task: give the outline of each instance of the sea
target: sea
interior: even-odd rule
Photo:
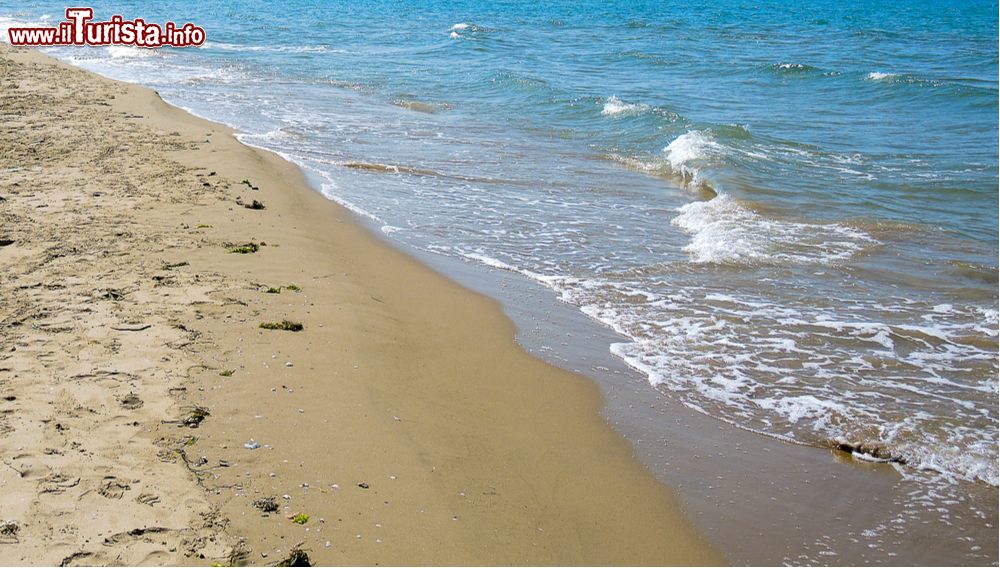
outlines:
[[[716,420],[791,444],[847,450],[857,459],[890,463],[902,475],[961,494],[963,487],[997,488],[998,480],[998,8],[997,1],[856,1],[716,0],[709,2],[594,0],[543,2],[244,0],[223,3],[94,1],[95,16],[196,23],[206,29],[208,41],[200,48],[146,50],[132,47],[50,48],[47,53],[104,75],[149,86],[174,105],[237,128],[242,142],[276,151],[305,169],[320,191],[402,248],[517,273],[612,332],[615,339],[600,347],[646,377],[650,399],[673,402]],[[0,27],[62,20],[66,4],[45,0],[0,3]]]

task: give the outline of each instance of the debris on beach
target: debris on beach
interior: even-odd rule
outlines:
[[[134,393],[130,393],[119,400],[119,404],[124,408],[130,410],[135,410],[142,407],[144,405],[144,401]]]
[[[297,332],[303,330],[304,328],[303,324],[288,320],[284,320],[280,322],[260,322],[259,327],[263,329],[274,330],[280,330]]]
[[[368,483],[364,482],[358,484],[358,487],[364,489],[369,489],[370,487],[370,485]]]
[[[16,520],[7,520],[5,521],[0,521],[0,537],[16,540],[20,527]]]
[[[244,540],[241,538],[239,542],[233,547],[228,556],[228,566],[246,566],[251,551],[247,546]]]
[[[227,251],[232,254],[250,254],[258,252],[261,245],[253,242],[247,242],[249,243],[237,244],[227,244]]]
[[[297,546],[290,551],[289,555],[277,563],[276,566],[283,567],[307,567],[312,566],[311,560],[306,552]]]
[[[258,449],[262,446],[260,444],[252,439],[250,441],[244,444],[245,449],[254,450]]]
[[[237,203],[241,205],[245,208],[253,210],[262,210],[266,208],[263,203],[257,200],[252,200],[252,203],[245,203],[238,200]]]
[[[190,409],[185,417],[181,421],[182,425],[192,428],[197,428],[210,414],[207,408],[196,405]]]
[[[153,324],[127,323],[122,325],[117,325],[108,326],[112,329],[118,331],[143,331],[149,329]]]
[[[300,513],[292,517],[292,522],[302,525],[306,524],[309,520],[309,515]]]
[[[883,445],[876,442],[868,442],[854,443],[842,438],[838,438],[832,442],[836,450],[844,452],[861,459],[880,462],[906,464],[905,458],[893,454],[891,450]]]
[[[122,290],[111,288],[109,288],[99,293],[100,297],[114,301],[118,301],[124,298],[125,294]]]
[[[273,513],[278,511],[279,507],[277,501],[272,497],[263,497],[252,502],[253,506],[264,513]]]

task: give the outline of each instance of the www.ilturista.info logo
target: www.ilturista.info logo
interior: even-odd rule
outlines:
[[[162,25],[146,22],[142,19],[125,20],[119,15],[113,15],[109,21],[93,22],[93,8],[73,7],[65,10],[66,20],[53,27],[12,27],[8,29],[10,44],[17,46],[49,46],[84,45],[95,46],[124,45],[149,48],[201,46],[205,41],[206,35],[204,29],[188,22],[180,26],[168,21]]]

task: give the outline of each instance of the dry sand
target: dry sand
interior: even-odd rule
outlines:
[[[27,50],[0,49],[0,244],[0,277],[0,524],[0,564],[275,564],[298,545],[320,564],[710,564],[722,561],[689,526],[672,494],[632,457],[632,448],[598,416],[603,400],[589,380],[534,360],[513,343],[514,328],[494,302],[470,292],[375,239],[340,208],[307,187],[298,169],[274,155],[239,144],[225,128],[172,108],[147,89],[107,80]],[[266,330],[260,323],[300,321],[303,331]],[[269,497],[279,509],[265,514],[254,503]],[[229,252],[245,242],[260,245],[254,254]],[[289,517],[309,515],[303,525]],[[246,208],[257,199],[265,209]]]

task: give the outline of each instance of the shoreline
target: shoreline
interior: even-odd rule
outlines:
[[[891,464],[858,459],[843,451],[797,444],[762,435],[686,407],[650,387],[645,375],[611,354],[607,346],[620,338],[569,304],[559,301],[545,288],[518,274],[429,254],[417,254],[417,258],[469,288],[501,302],[507,314],[518,327],[517,341],[531,354],[558,367],[587,376],[602,389],[605,400],[603,415],[619,434],[633,444],[634,454],[678,496],[689,519],[731,565],[815,564],[856,565],[889,562],[900,565],[995,565],[996,488],[983,483],[964,482],[943,487],[904,474]],[[951,506],[946,514],[939,510],[944,501]]]
[[[100,238],[106,225],[63,225],[77,245],[28,271],[55,271],[59,287],[41,299],[29,296],[33,287],[3,306],[5,315],[16,311],[18,298],[45,304],[1,331],[25,346],[0,359],[0,389],[14,397],[15,419],[5,419],[4,450],[24,449],[4,474],[2,502],[20,520],[15,542],[0,544],[0,554],[8,563],[273,563],[301,543],[317,564],[716,564],[722,561],[686,520],[675,497],[634,456],[631,446],[601,418],[602,394],[586,379],[534,359],[514,343],[515,327],[494,301],[479,296],[371,236],[346,211],[307,186],[299,169],[274,154],[238,143],[230,129],[193,116],[162,101],[150,89],[109,80],[53,60],[34,51],[3,49],[4,63],[14,60],[5,91],[15,81],[70,121],[54,126],[36,116],[37,129],[60,128],[60,144],[75,143],[76,156],[54,154],[41,146],[41,171],[17,175],[19,188],[4,187],[4,209],[21,212],[18,239],[0,252],[4,267],[27,265],[45,252],[33,240],[30,214],[80,222],[73,207],[90,207],[85,196],[112,197],[101,202],[101,214],[122,228],[106,243]],[[81,397],[59,381],[70,366],[91,368],[80,376],[87,389],[86,400],[58,401],[58,397]],[[101,281],[103,295],[90,294],[77,311],[59,309],[61,300],[92,288],[88,274]],[[62,389],[51,403],[73,417],[54,423],[47,405],[23,394]],[[302,333],[260,329],[259,323],[284,320],[302,322]],[[255,499],[274,498],[279,510],[265,515],[252,506]],[[98,432],[112,442],[93,449],[80,433]],[[105,186],[145,167],[154,177]],[[134,463],[128,473],[113,472],[125,448]],[[86,373],[115,377],[113,384],[87,384]],[[60,338],[34,337],[58,321]],[[244,243],[257,245],[254,254],[232,254],[229,251]],[[41,191],[57,181],[69,187],[53,197]],[[24,286],[24,275],[12,277],[1,285]],[[21,160],[32,154],[27,147],[11,148]],[[34,347],[53,355],[24,357]],[[170,420],[197,420],[191,429]],[[243,207],[260,200],[263,211]],[[167,470],[171,478],[146,479]],[[66,446],[85,457],[72,460]],[[38,452],[46,443],[59,453]]]

